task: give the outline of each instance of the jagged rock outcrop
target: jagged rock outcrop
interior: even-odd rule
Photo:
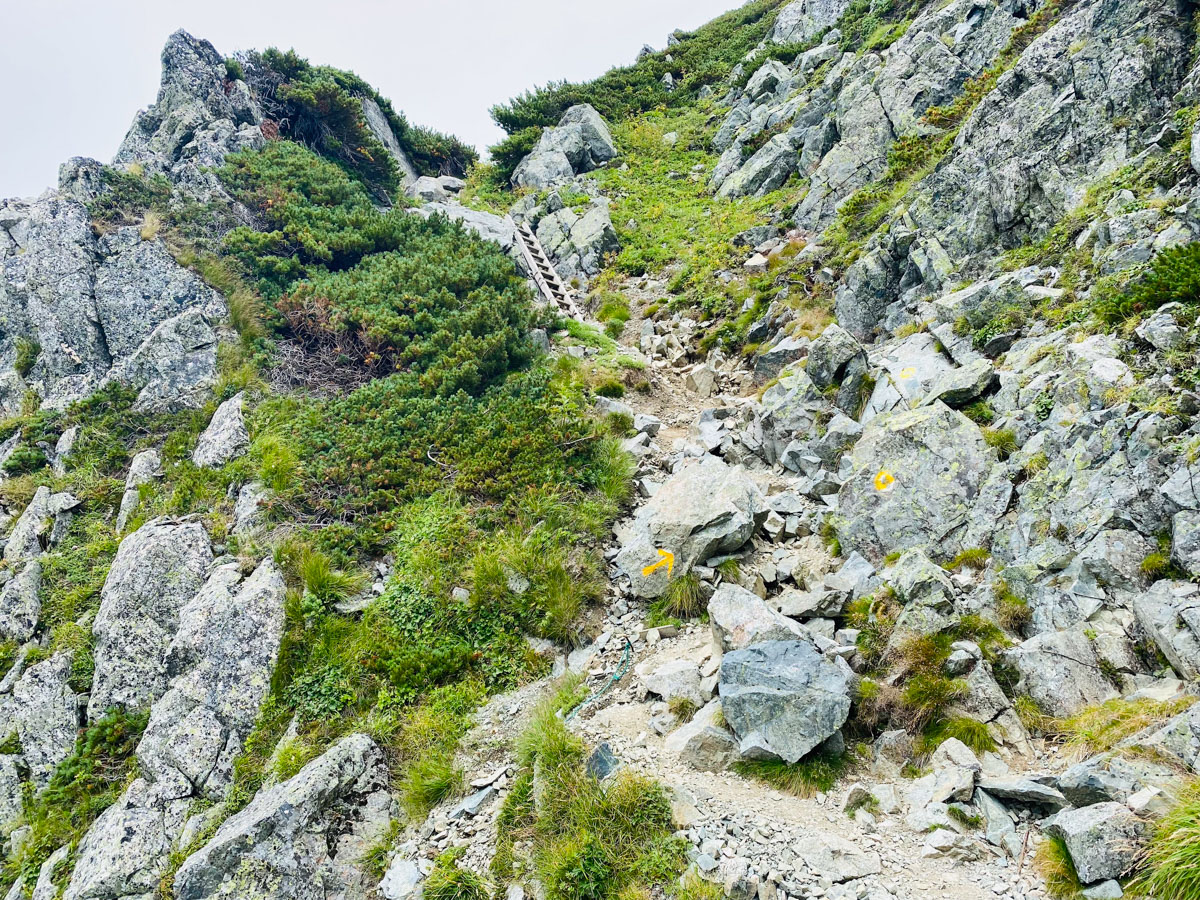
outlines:
[[[232,780],[232,762],[250,732],[267,693],[283,630],[285,585],[273,563],[267,559],[244,581],[238,563],[219,565],[179,611],[178,623],[165,654],[170,687],[154,704],[137,750],[140,777],[98,818],[81,843],[77,863],[64,896],[70,900],[109,900],[151,892],[157,885],[172,847],[186,827],[193,799],[223,800]]]
[[[174,877],[177,900],[197,900],[234,895],[246,898],[290,898],[294,900],[364,897],[366,893],[365,875],[358,866],[360,854],[387,829],[392,803],[386,792],[387,774],[381,750],[365,735],[354,734],[344,738],[286,782],[260,792],[248,806],[226,821],[206,845],[184,861]]]
[[[781,44],[799,43],[809,39],[823,30],[836,24],[849,5],[849,0],[796,0],[783,8],[779,13],[769,37],[770,42]]]
[[[228,153],[261,146],[265,141],[260,127],[263,116],[246,83],[229,78],[224,59],[208,41],[195,38],[181,29],[170,36],[162,53],[162,78],[156,103],[138,113],[114,159],[115,164],[139,163],[151,171],[163,172],[201,198],[221,189],[214,176],[203,168],[220,166]]]
[[[88,709],[89,720],[97,720],[113,705],[144,710],[166,692],[169,674],[168,651],[179,624],[180,611],[204,582],[213,557],[209,539],[200,520],[161,518],[148,522],[121,542],[102,590],[100,607],[92,629],[95,636],[95,674]]]
[[[543,130],[537,146],[515,169],[512,178],[513,186],[543,190],[570,181],[575,175],[590,171],[614,159],[617,152],[607,125],[594,108],[586,103],[570,107],[562,116],[557,126]]]

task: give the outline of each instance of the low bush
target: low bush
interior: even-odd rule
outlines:
[[[1104,296],[1096,305],[1096,313],[1105,323],[1116,324],[1132,317],[1139,317],[1167,303],[1176,302],[1193,305],[1200,301],[1200,244],[1188,243],[1162,250],[1151,262],[1142,276],[1137,279],[1124,291]]]

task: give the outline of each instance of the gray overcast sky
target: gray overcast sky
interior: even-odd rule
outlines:
[[[109,161],[137,110],[154,102],[159,80],[159,53],[168,34],[181,27],[212,42],[221,53],[269,47],[293,48],[312,61],[354,70],[393,101],[413,122],[451,132],[481,148],[501,136],[487,114],[488,106],[550,79],[594,77],[615,65],[631,62],[644,42],[661,50],[672,28],[692,29],[738,4],[738,0],[509,0],[396,0],[202,0],[188,3],[109,0],[0,0],[0,82],[6,86],[0,106],[0,197],[30,196],[56,183],[58,163],[77,155]]]

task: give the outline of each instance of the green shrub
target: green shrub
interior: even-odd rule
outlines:
[[[454,138],[411,126],[377,91],[353,73],[324,66],[313,66],[293,51],[282,52],[273,48],[246,56],[245,73],[251,83],[261,88],[258,94],[270,97],[264,113],[278,125],[280,135],[311,147],[345,167],[370,188],[386,197],[394,194],[400,183],[396,161],[367,127],[360,103],[364,97],[377,102],[401,146],[420,173],[429,175],[448,174],[463,175],[477,157],[473,150]]]
[[[24,821],[32,828],[18,855],[8,857],[3,872],[4,881],[8,883],[20,877],[31,884],[43,862],[59,847],[79,839],[99,814],[118,798],[136,764],[134,753],[148,718],[148,713],[129,713],[122,710],[110,711],[81,732],[70,755],[56,768],[44,790],[29,794],[24,801]]]
[[[496,176],[505,186],[509,183],[518,164],[536,147],[544,130],[542,126],[534,125],[519,130],[509,135],[498,143],[489,148],[489,152]]]
[[[1096,304],[1096,313],[1105,322],[1114,324],[1136,316],[1141,316],[1171,302],[1194,304],[1200,301],[1200,244],[1188,243],[1165,249],[1152,260],[1144,274],[1130,285],[1124,292],[1117,292],[1104,297]]]
[[[41,348],[37,341],[22,337],[18,337],[15,342],[16,354],[13,368],[23,377],[28,375],[37,361]]]
[[[651,54],[633,65],[615,68],[594,80],[586,83],[552,82],[491,108],[492,119],[510,135],[532,127],[556,125],[564,112],[572,105],[590,103],[611,123],[662,105],[682,105],[692,103],[699,88],[723,79],[768,33],[784,0],[752,0],[740,8],[724,14],[691,33],[683,35],[670,49],[671,63],[664,52]],[[669,72],[676,78],[676,88],[669,92],[662,83],[663,76]]]
[[[625,387],[621,382],[615,379],[607,379],[595,388],[595,393],[599,396],[616,399],[624,396],[625,392]]]

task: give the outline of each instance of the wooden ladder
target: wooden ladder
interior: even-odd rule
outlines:
[[[557,273],[533,231],[526,223],[516,225],[516,232],[526,264],[543,296],[571,318],[581,319],[573,293]]]

